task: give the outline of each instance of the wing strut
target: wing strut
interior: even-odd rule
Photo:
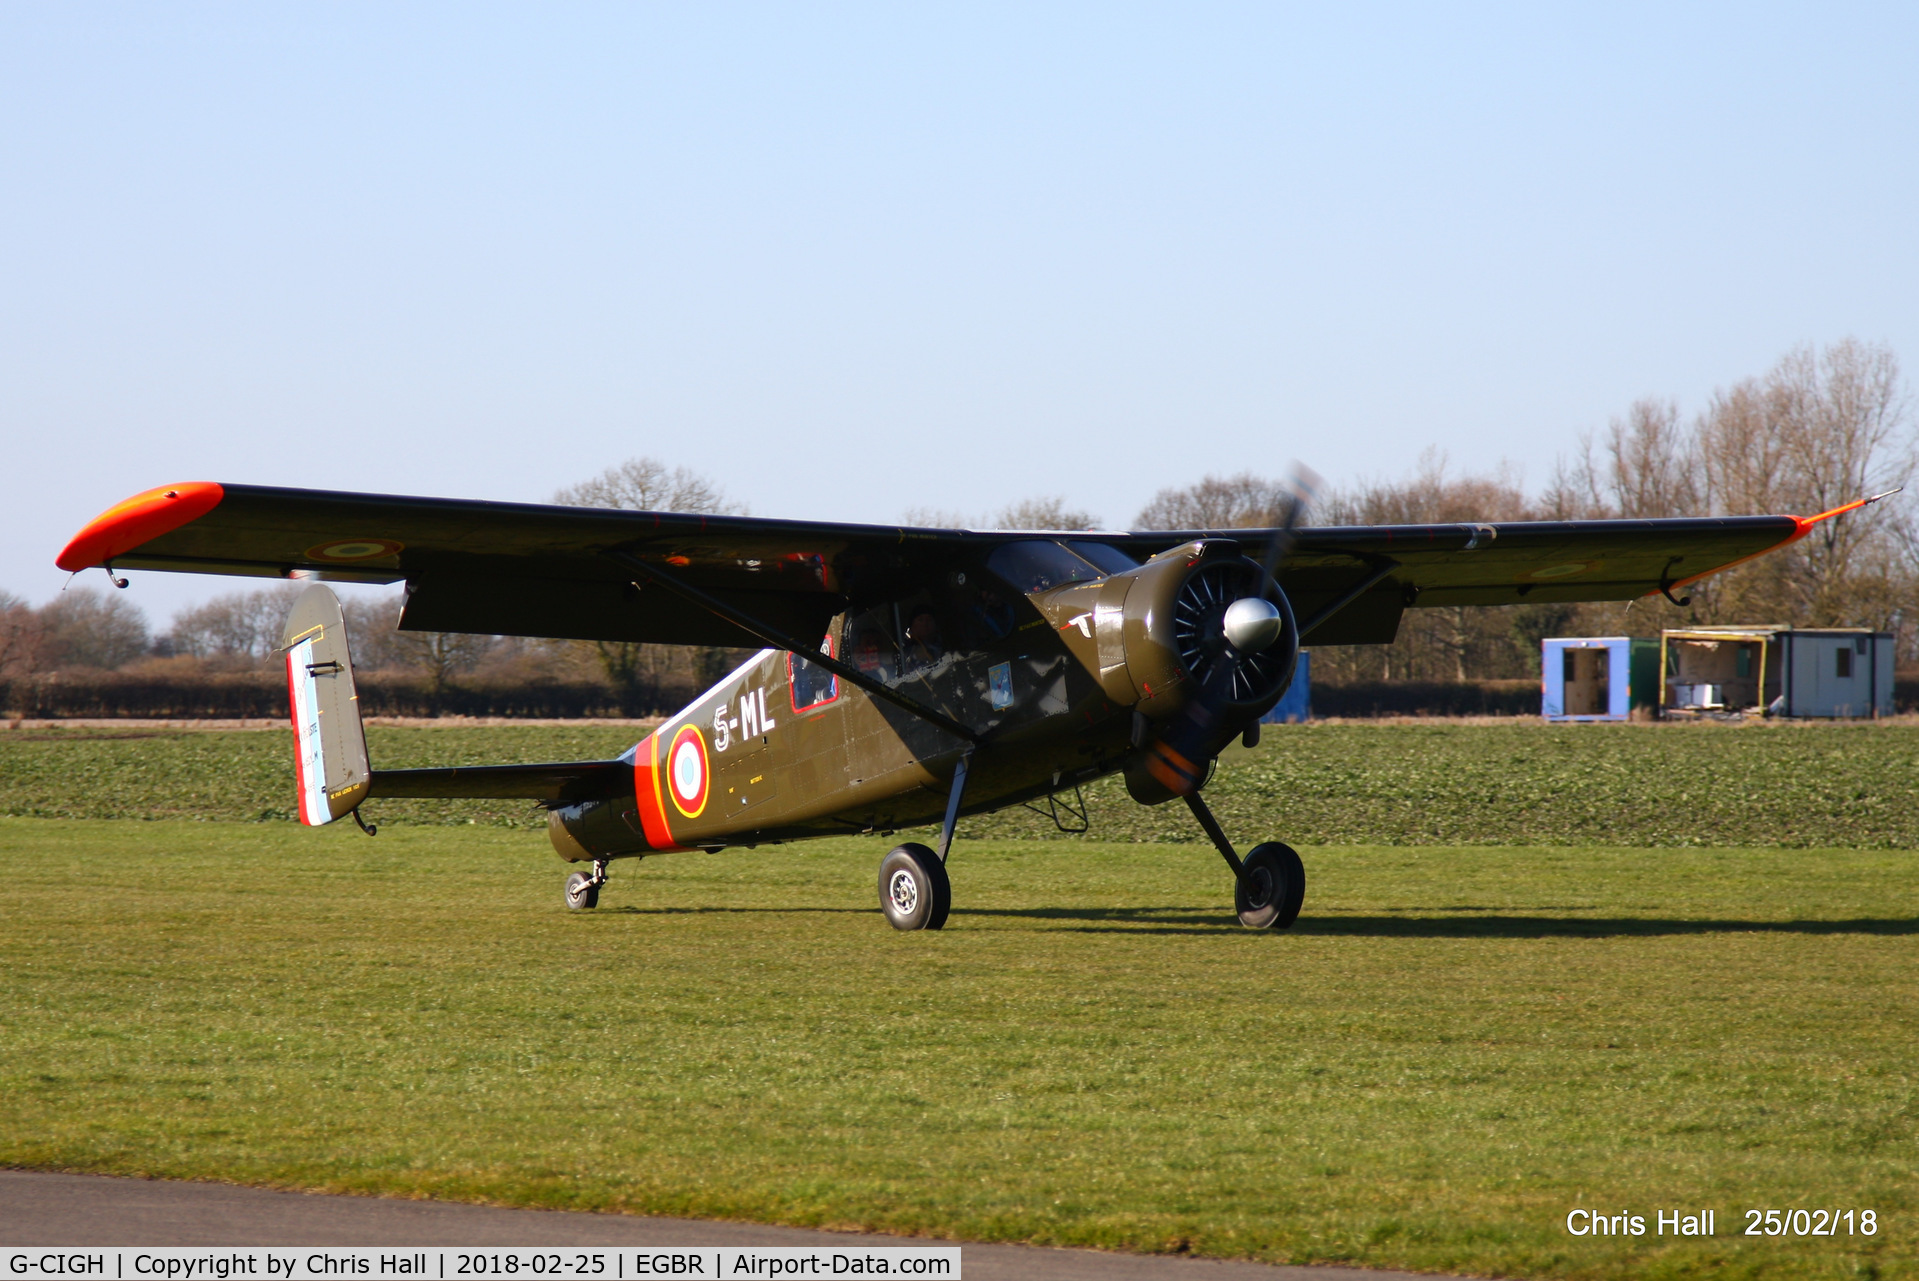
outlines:
[[[629,553],[610,549],[605,554],[611,559],[756,636],[775,648],[787,650],[835,674],[848,682],[976,746],[983,742],[980,735],[952,718],[773,627]]]
[[[1401,566],[1398,562],[1382,558],[1376,562],[1375,571],[1333,602],[1320,610],[1299,625],[1298,630],[1299,638],[1302,644],[1310,633],[1356,600]]]

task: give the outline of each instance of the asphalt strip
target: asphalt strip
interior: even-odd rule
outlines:
[[[152,1247],[221,1246],[510,1246],[775,1247],[955,1244],[947,1241],[818,1231],[761,1225],[298,1193],[216,1184],[0,1170],[0,1246]],[[1414,1281],[1414,1274],[1336,1267],[1290,1266],[962,1242],[965,1281],[1384,1281]]]

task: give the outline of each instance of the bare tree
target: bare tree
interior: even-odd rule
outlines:
[[[1632,405],[1624,419],[1613,419],[1607,434],[1607,477],[1613,513],[1623,518],[1660,518],[1698,513],[1701,482],[1694,436],[1680,425],[1678,405],[1671,401],[1645,397]]]
[[[1390,646],[1341,647],[1319,652],[1316,671],[1331,679],[1468,679],[1476,675],[1510,674],[1526,631],[1502,611],[1478,607],[1446,606],[1405,612],[1396,641]],[[1411,477],[1402,481],[1374,481],[1324,496],[1313,524],[1423,524],[1469,521],[1529,519],[1536,515],[1509,468],[1485,476],[1453,475],[1444,452],[1430,448],[1422,454]]]
[[[215,597],[198,606],[177,612],[166,637],[174,653],[201,659],[234,662],[257,662],[271,658],[279,646],[286,616],[304,587],[298,584],[286,583],[250,592],[237,592]]]
[[[671,511],[717,514],[745,514],[744,506],[727,499],[717,483],[684,467],[670,468],[652,457],[637,457],[605,470],[599,476],[556,492],[553,500],[560,504],[649,511]],[[720,674],[729,650],[704,646],[687,653],[680,648],[623,641],[581,642],[590,647],[610,683],[618,691],[624,713],[632,716],[651,710],[667,680],[678,668],[687,667],[695,680],[711,680]]]
[[[956,510],[924,506],[914,506],[906,509],[900,516],[901,523],[909,527],[936,529],[956,529],[972,527],[977,523],[970,517]]]
[[[350,640],[352,657],[357,668],[377,670],[409,665],[411,654],[397,639],[404,598],[395,594],[377,598],[352,597],[342,600],[342,613]]]
[[[471,671],[488,655],[494,644],[494,637],[475,634],[415,631],[394,631],[389,642],[402,659],[402,665],[416,668],[426,673],[432,690],[436,695],[445,692],[454,676]]]
[[[1445,452],[1431,448],[1422,453],[1411,476],[1403,481],[1371,481],[1349,489],[1334,489],[1323,498],[1313,524],[1408,524],[1529,519],[1535,513],[1509,466],[1486,476],[1454,476]]]
[[[642,456],[629,459],[579,484],[557,490],[552,500],[558,504],[628,510],[725,514],[746,514],[745,506],[728,501],[717,483],[684,467],[669,468],[656,458]]]
[[[44,636],[44,658],[49,666],[116,669],[148,653],[149,634],[143,610],[120,595],[105,595],[89,587],[67,590],[39,612]]]
[[[1911,482],[1919,459],[1896,356],[1888,348],[1846,339],[1820,352],[1805,346],[1786,355],[1762,378],[1747,380],[1715,395],[1697,427],[1705,497],[1715,512],[1786,512],[1810,516]],[[1911,591],[1910,563],[1903,551],[1911,523],[1911,503],[1889,502],[1822,523],[1794,547],[1732,572],[1702,587],[1702,608],[1716,621],[1781,621],[1827,625],[1886,621]]]
[[[1612,419],[1597,450],[1591,433],[1581,433],[1578,450],[1570,460],[1562,455],[1536,509],[1543,519],[1652,518],[1700,514],[1703,482],[1696,432],[1681,425],[1677,404],[1649,396],[1633,403],[1625,417]]]
[[[22,599],[7,592],[0,590],[0,678],[30,675],[39,668],[44,634],[39,613]]]
[[[1208,475],[1193,485],[1161,489],[1135,519],[1135,528],[1146,530],[1193,530],[1273,527],[1283,521],[1289,493],[1286,483],[1244,472],[1228,477]]]
[[[1000,511],[991,523],[993,528],[1017,530],[1048,530],[1065,531],[1098,529],[1101,523],[1099,517],[1088,512],[1068,507],[1065,499],[1059,495],[1026,499],[1009,505]]]

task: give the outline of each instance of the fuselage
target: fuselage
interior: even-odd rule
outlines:
[[[549,824],[555,847],[567,859],[603,858],[893,829],[935,821],[944,813],[952,771],[970,743],[792,653],[768,649],[752,657],[629,750],[634,783],[632,795],[554,810]],[[1131,707],[1112,700],[1062,636],[1054,599],[1071,587],[1024,594],[977,570],[930,590],[835,617],[820,650],[974,730],[983,741],[970,767],[962,813],[979,813],[1066,788],[1121,768],[1133,750]],[[1091,628],[1062,624],[1077,640]]]

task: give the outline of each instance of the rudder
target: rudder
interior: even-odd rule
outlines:
[[[314,827],[350,815],[368,795],[371,775],[341,607],[335,594],[323,584],[313,583],[296,600],[282,631],[295,740],[301,822]]]

